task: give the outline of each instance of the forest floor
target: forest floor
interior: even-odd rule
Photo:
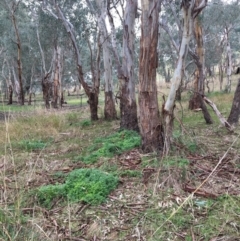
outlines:
[[[205,125],[201,112],[190,112],[187,107],[189,93],[185,93],[181,103],[177,102],[175,112],[176,117],[172,150],[168,156],[162,156],[156,153],[143,154],[138,147],[122,152],[116,146],[117,154],[110,156],[100,156],[91,161],[91,151],[96,150],[96,140],[105,138],[119,131],[119,121],[106,122],[102,119],[96,122],[90,122],[87,105],[70,111],[66,108],[61,111],[52,110],[48,111],[37,109],[34,113],[24,112],[15,115],[11,112],[12,118],[2,120],[0,127],[0,240],[54,240],[99,241],[105,240],[124,241],[163,241],[168,240],[205,241],[229,241],[240,240],[240,134],[240,126],[231,133],[221,125],[213,112],[209,109],[214,120],[214,125]],[[92,205],[86,202],[72,202],[57,196],[46,208],[37,198],[36,190],[44,186],[63,184],[66,178],[73,170],[87,168],[96,169],[116,176],[119,180],[116,189],[111,192],[106,200],[100,204]],[[215,102],[223,115],[227,117],[230,111],[233,94],[215,92],[207,96]],[[88,161],[82,161],[82,157],[89,155]],[[100,117],[104,114],[101,106],[99,111]]]

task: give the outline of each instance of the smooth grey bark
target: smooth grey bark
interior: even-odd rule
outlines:
[[[124,17],[123,24],[123,48],[122,71],[123,75],[120,81],[120,127],[124,129],[128,129],[138,131],[139,129],[138,125],[137,110],[136,98],[135,94],[134,63],[134,49],[135,33],[134,29],[135,23],[135,19],[137,8],[137,0],[127,0],[126,4]]]
[[[195,5],[195,1],[182,0],[181,5],[182,12],[183,18],[183,31],[181,43],[179,53],[177,64],[173,75],[171,89],[164,107],[165,137],[164,148],[165,153],[168,154],[172,140],[173,125],[174,115],[174,110],[176,94],[179,87],[180,86],[184,71],[185,58],[186,58],[188,52],[189,44],[191,38],[193,26],[193,19],[197,17],[197,16],[207,4],[207,0],[202,0],[199,5]]]
[[[228,93],[231,92],[231,83],[232,67],[232,60],[231,47],[229,37],[229,32],[231,28],[230,26],[230,29],[226,28],[226,39],[227,43],[226,47],[227,61],[227,81],[226,90]]]
[[[105,96],[104,115],[105,119],[110,120],[116,119],[117,118],[117,114],[115,106],[114,97],[114,92],[112,74],[112,60],[110,52],[108,45],[108,34],[105,21],[107,8],[106,0],[98,0],[96,1],[98,8],[98,12],[97,16],[98,22],[98,26],[100,30],[101,36],[101,42],[103,50],[104,75],[105,85]]]

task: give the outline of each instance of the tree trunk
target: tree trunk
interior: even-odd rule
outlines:
[[[199,109],[200,107],[202,110],[203,115],[206,122],[206,124],[213,124],[213,121],[210,115],[205,103],[203,99],[203,96],[199,94],[197,98],[198,103],[200,103]]]
[[[205,67],[204,50],[203,35],[202,30],[201,15],[200,15],[194,19],[194,34],[197,46],[196,53],[196,58],[194,58],[197,68],[195,72],[194,88],[194,92],[192,97],[189,102],[189,107],[191,110],[200,108],[202,104],[198,101],[202,98],[199,98],[199,94],[204,96],[204,91],[205,71]],[[196,4],[199,5],[202,0],[196,0]]]
[[[137,110],[136,98],[135,93],[134,68],[134,39],[135,41],[134,28],[135,19],[137,8],[137,0],[128,0],[126,4],[125,12],[124,16],[123,45],[123,51],[122,70],[125,76],[119,78],[120,80],[120,128],[138,131],[139,129],[138,125]]]
[[[201,108],[201,102],[199,102],[200,98],[199,99],[200,92],[198,88],[199,76],[199,69],[196,69],[194,73],[194,85],[193,83],[194,89],[193,87],[194,92],[192,96],[189,101],[189,109],[192,110],[196,109]]]
[[[95,93],[91,92],[89,97],[89,101],[88,99],[90,107],[91,119],[93,121],[98,120],[98,95]]]
[[[31,105],[32,99],[32,86],[34,75],[35,67],[34,63],[31,70],[31,76],[29,88],[29,94],[28,105]]]
[[[8,63],[7,59],[4,59],[2,69],[2,75],[6,82],[7,90],[6,88],[5,94],[5,98],[9,99],[8,100],[8,105],[11,105],[13,101],[12,99],[13,95],[13,86],[11,78],[12,77],[11,74],[11,69],[9,65],[9,61]],[[8,76],[5,76],[4,69],[4,67],[5,63],[6,63],[8,71]]]
[[[192,30],[192,11],[194,7],[194,2],[182,1],[183,21],[183,30],[182,39],[180,47],[178,60],[177,63],[172,80],[172,83],[169,95],[167,100],[165,104],[164,105],[164,110],[165,132],[165,150],[166,154],[168,153],[170,149],[170,145],[172,141],[173,122],[174,116],[174,109],[175,103],[176,93],[181,83],[181,81],[183,73],[183,69],[185,61],[186,56],[188,51],[189,42],[191,38]]]
[[[223,91],[223,67],[221,62],[219,65],[219,77],[220,87],[220,91]]]
[[[122,64],[120,61],[119,50],[118,52],[116,41],[116,32],[112,15],[110,9],[110,1],[108,1],[108,17],[111,28],[112,42],[112,48],[116,63],[117,63],[117,70],[119,85],[119,94],[118,98],[120,99],[120,128],[125,129],[134,130],[139,131],[138,124],[137,111],[137,107],[135,93],[135,83],[134,79],[135,75],[134,68],[134,42],[135,38],[134,31],[135,18],[137,9],[137,0],[128,0],[126,3],[123,22],[123,53]]]
[[[161,5],[161,1],[155,0],[150,1],[146,0],[141,0],[142,8],[142,19],[141,32],[140,49],[139,72],[139,121],[141,137],[142,140],[141,147],[144,152],[148,152],[159,151],[163,150],[163,146],[164,144],[163,140],[162,123],[161,125],[159,110],[157,94],[156,74],[156,70],[158,66],[157,60],[158,58],[157,54],[158,34],[158,22],[160,9]]]
[[[13,90],[12,85],[9,85],[8,90],[8,94],[9,98],[8,101],[8,105],[12,105],[13,101]]]
[[[48,110],[50,107],[50,93],[51,85],[49,79],[49,74],[48,74],[45,76],[44,77],[42,81],[42,85],[43,97],[45,105],[45,106]]]
[[[177,101],[181,101],[182,87],[183,89],[182,84],[183,86],[183,81],[182,78],[178,89],[177,90],[175,100]]]
[[[107,120],[112,120],[116,119],[116,112],[115,105],[113,97],[113,92],[111,91],[105,91],[105,99],[104,114],[104,118]]]
[[[62,64],[61,49],[58,45],[54,51],[54,56],[53,63],[54,61],[53,74],[53,79],[52,83],[53,87],[53,106],[54,108],[58,108],[58,102],[62,103],[59,101],[61,98],[61,88],[62,70]]]
[[[12,13],[12,19],[16,35],[17,42],[17,46],[18,52],[17,57],[18,75],[19,89],[18,103],[21,105],[24,105],[24,93],[23,88],[22,73],[22,69],[21,52],[21,43],[18,28],[16,23],[15,12],[14,10]]]
[[[28,105],[31,105],[32,99],[32,94],[31,89],[29,93]]]
[[[88,39],[88,44],[90,52],[91,64],[91,69],[93,81],[93,88],[91,88],[90,93],[88,98],[88,102],[90,107],[91,120],[94,121],[98,120],[98,108],[99,96],[100,76],[100,56],[101,48],[100,37],[100,33],[98,33],[97,40],[97,44],[96,42],[97,48],[96,61],[94,61],[92,47],[91,48],[91,43]]]
[[[227,93],[231,92],[231,82],[232,66],[232,62],[231,49],[229,37],[229,31],[227,28],[226,32],[227,30],[227,80],[226,91]]]
[[[227,121],[228,121],[229,124],[233,125],[237,125],[239,120],[240,110],[240,78],[238,81],[238,84],[236,88],[233,101],[231,111]]]
[[[14,83],[13,87],[13,91],[15,94],[16,95],[18,104],[20,104],[21,100],[20,89],[20,87],[17,75],[16,74],[15,67],[14,69],[14,64],[12,64],[12,71]]]
[[[101,34],[101,42],[103,50],[103,60],[104,70],[105,90],[105,96],[104,115],[106,120],[112,120],[117,118],[117,113],[115,107],[114,97],[113,93],[113,89],[112,68],[112,61],[108,45],[108,35],[105,21],[107,8],[106,3],[106,1],[98,0],[97,1],[97,3],[99,11],[100,11],[98,15],[98,24]]]

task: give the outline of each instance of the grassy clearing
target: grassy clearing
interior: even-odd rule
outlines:
[[[139,149],[139,135],[133,132],[119,131],[119,121],[107,122],[101,119],[95,123],[89,120],[88,106],[74,111],[46,111],[40,108],[34,111],[34,115],[29,113],[1,122],[0,133],[0,240],[114,240],[118,241],[141,240],[157,241],[162,240],[190,241],[201,240],[239,240],[240,225],[240,182],[239,178],[240,160],[239,156],[240,140],[236,141],[213,175],[209,175],[240,132],[239,126],[234,133],[230,133],[221,126],[214,113],[210,110],[215,123],[209,126],[205,124],[201,112],[192,112],[188,110],[189,93],[184,92],[182,102],[176,104],[176,115],[173,147],[169,156],[162,158],[156,153],[143,154]],[[217,93],[210,93],[208,97],[215,103],[226,118],[230,110],[233,94]]]

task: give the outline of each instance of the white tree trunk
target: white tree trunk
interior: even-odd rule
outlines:
[[[19,83],[15,70],[14,66],[12,66],[12,71],[14,82],[14,91],[17,96],[18,102],[20,105],[20,87]]]
[[[53,102],[53,107],[56,108],[58,107],[58,102],[60,101],[61,91],[62,70],[62,52],[61,47],[57,46],[54,50],[53,67],[52,75],[51,79],[52,85],[52,93],[53,97],[52,104]]]
[[[106,20],[106,11],[107,9],[105,0],[97,0],[97,2],[98,8],[100,12],[98,15],[98,26],[100,30],[101,34],[101,42],[103,50],[103,59],[104,69],[105,89],[105,102],[104,111],[105,119],[115,119],[116,117],[116,111],[114,101],[113,90],[112,67],[112,61],[109,48],[108,45],[108,36],[105,18]]]
[[[175,99],[177,91],[181,83],[181,81],[183,73],[183,69],[188,50],[189,42],[191,38],[192,32],[193,22],[192,13],[194,6],[194,2],[196,1],[191,1],[191,2],[187,4],[182,6],[183,22],[184,22],[183,29],[182,39],[180,47],[178,60],[177,63],[172,80],[172,83],[169,95],[168,96],[167,100],[164,106],[164,110],[165,132],[165,151],[166,155],[169,152],[172,135],[173,127],[173,112],[175,103]]]
[[[232,67],[232,63],[231,48],[230,43],[228,37],[227,38],[227,49],[226,47],[227,55],[227,84],[226,88],[227,92],[231,92],[231,83]]]

